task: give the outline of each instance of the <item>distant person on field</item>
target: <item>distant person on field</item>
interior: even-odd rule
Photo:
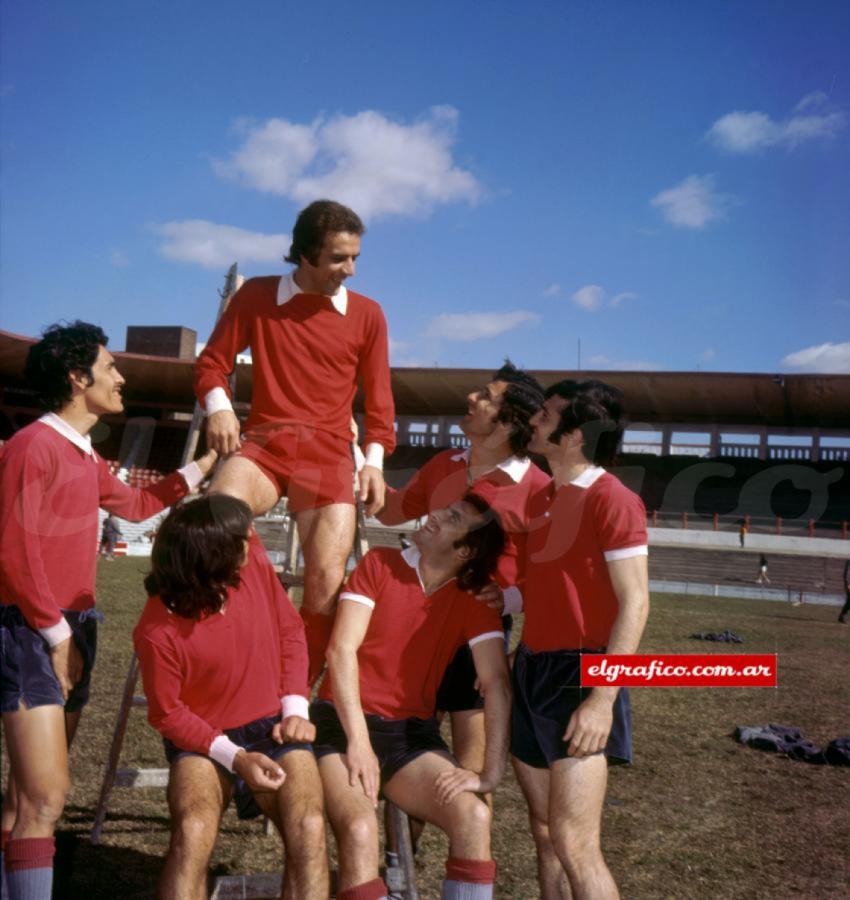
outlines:
[[[769,584],[771,583],[767,573],[768,571],[768,561],[766,556],[762,553],[760,556],[759,565],[759,570],[756,582],[758,584]]]
[[[843,624],[847,624],[847,616],[850,611],[850,559],[845,564],[843,577],[846,596],[845,602],[839,616],[838,621]]]
[[[243,820],[264,814],[274,822],[287,847],[283,895],[288,900],[324,900],[329,894],[321,784],[310,744],[316,734],[308,715],[307,654],[303,623],[283,590],[253,529],[251,509],[243,502],[226,495],[209,495],[174,509],[160,526],[151,557],[152,572],[144,582],[150,596],[134,633],[148,705],[149,722],[162,734],[170,768],[168,798],[171,821],[171,840],[158,892],[161,899],[206,897],[208,866],[223,812],[235,793],[238,816]]]
[[[93,448],[90,433],[102,415],[122,413],[124,380],[106,346],[108,338],[99,327],[78,321],[68,325],[54,325],[29,349],[24,375],[48,413],[16,433],[0,450],[0,707],[10,763],[10,779],[3,803],[2,828],[9,897],[50,898],[55,826],[62,812],[69,787],[68,750],[87,700],[95,652],[98,613],[94,611],[99,507],[132,521],[146,520],[197,487],[216,463],[214,451],[146,489],[133,489],[112,475],[108,465]]]
[[[105,519],[103,524],[99,552],[100,555],[111,561],[114,557],[115,550],[118,539],[123,536],[117,518],[110,513]]]

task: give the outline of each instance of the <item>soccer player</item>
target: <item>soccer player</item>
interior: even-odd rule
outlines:
[[[460,427],[471,442],[466,451],[444,450],[425,463],[407,484],[398,491],[387,490],[385,507],[377,515],[383,524],[392,525],[424,516],[459,499],[470,489],[484,498],[496,512],[506,533],[505,551],[500,558],[495,575],[495,583],[504,591],[506,612],[518,611],[522,606],[518,567],[519,548],[525,541],[528,498],[544,487],[551,479],[527,457],[527,448],[532,432],[529,421],[543,404],[543,389],[534,378],[507,360],[488,384],[468,396],[466,413]],[[475,688],[475,673],[469,646],[463,645],[450,665],[438,693],[437,708],[451,714],[453,752],[462,767],[480,772],[484,762],[483,698]]]
[[[386,887],[378,875],[378,834],[375,813],[379,791],[410,815],[436,825],[449,834],[449,854],[442,896],[448,900],[484,900],[492,896],[496,868],[490,853],[490,810],[476,794],[494,790],[504,772],[510,699],[504,639],[498,613],[469,594],[489,581],[503,548],[504,536],[495,516],[483,500],[473,494],[431,514],[407,550],[380,548],[371,550],[353,572],[342,594],[328,654],[329,670],[310,713],[317,728],[315,748],[325,792],[327,812],[339,846],[339,900],[370,900],[386,896]],[[484,765],[480,773],[459,767],[442,740],[434,713],[438,686],[447,667],[460,645],[469,643],[483,694],[487,741]]]
[[[168,800],[171,819],[171,840],[159,889],[160,898],[206,898],[207,870],[223,812],[235,792],[239,817],[245,819],[264,814],[274,822],[286,845],[283,897],[323,900],[329,895],[321,783],[309,742],[316,732],[308,717],[307,655],[303,623],[281,587],[259,539],[251,532],[252,511],[241,501],[226,495],[211,495],[173,509],[160,528],[152,552],[152,570],[145,583],[150,597],[133,635],[148,701],[149,722],[162,734],[170,769]]]
[[[13,436],[0,451],[0,698],[11,775],[2,813],[6,871],[10,897],[50,897],[55,825],[62,812],[69,785],[68,750],[88,695],[96,644],[95,580],[99,506],[128,520],[144,520],[175,502],[200,483],[213,466],[217,455],[213,452],[144,490],[133,489],[111,475],[107,464],[93,448],[90,433],[102,415],[121,413],[124,380],[106,346],[108,339],[99,327],[78,321],[66,326],[53,325],[28,352],[25,377],[48,412]]]
[[[196,363],[196,392],[208,415],[207,444],[228,458],[214,480],[213,489],[245,500],[257,516],[270,510],[284,493],[296,520],[305,559],[304,616],[311,662],[311,683],[319,675],[354,534],[354,509],[351,411],[358,380],[363,382],[365,401],[365,465],[360,474],[360,495],[368,515],[380,508],[384,501],[383,457],[395,448],[394,411],[390,382],[386,321],[378,303],[346,289],[344,281],[354,274],[364,225],[352,209],[323,199],[306,207],[298,216],[287,261],[296,266],[290,274],[249,279],[234,296]],[[226,383],[237,353],[251,346],[254,395],[243,441]]]
[[[613,898],[619,894],[601,852],[600,831],[608,762],[628,762],[631,758],[630,712],[626,692],[615,687],[580,688],[580,663],[582,653],[635,653],[648,614],[647,538],[645,512],[641,499],[602,467],[612,461],[623,430],[621,392],[598,381],[563,381],[548,389],[543,409],[530,420],[535,432],[528,448],[545,456],[553,472],[553,483],[531,499],[524,592],[525,626],[513,669],[514,698],[511,733],[512,762],[528,804],[537,854],[540,889],[542,897]]]

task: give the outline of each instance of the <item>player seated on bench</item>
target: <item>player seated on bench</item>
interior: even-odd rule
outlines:
[[[352,574],[341,596],[327,657],[329,670],[310,712],[318,730],[314,746],[325,792],[327,812],[339,847],[339,900],[369,900],[386,896],[386,887],[378,875],[378,832],[375,810],[380,792],[408,814],[437,825],[448,834],[450,846],[442,897],[478,900],[492,897],[496,868],[490,852],[490,810],[477,794],[493,790],[504,774],[510,691],[500,615],[469,593],[489,582],[504,545],[504,532],[487,503],[471,493],[447,508],[432,512],[407,549],[379,548],[370,551]],[[434,716],[437,690],[445,670],[460,646],[469,643],[485,703],[486,760],[481,774],[460,768],[449,752]]]
[[[307,654],[303,623],[277,580],[261,543],[252,530],[252,512],[244,502],[225,495],[211,495],[174,509],[161,525],[152,552],[152,570],[145,582],[150,597],[133,635],[147,697],[149,721],[162,735],[170,768],[168,795],[172,835],[158,894],[162,898],[206,898],[207,870],[223,812],[235,793],[239,818],[268,815],[282,835],[286,850],[283,897],[326,899],[329,894],[321,784],[310,744],[316,730],[308,719]]]

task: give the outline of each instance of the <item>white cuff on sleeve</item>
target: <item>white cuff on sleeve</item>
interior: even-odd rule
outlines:
[[[365,457],[360,447],[355,443],[353,446],[353,453],[356,471],[359,473],[366,463]]]
[[[281,698],[281,702],[282,718],[285,719],[290,716],[298,716],[309,721],[309,702],[303,695],[287,695]]]
[[[41,635],[47,642],[51,648],[56,646],[71,637],[72,633],[71,629],[66,619],[63,617],[55,624],[38,630]]]
[[[216,737],[212,742],[209,749],[208,754],[211,759],[225,767],[229,772],[233,773],[233,762],[236,755],[242,748],[234,743],[229,738],[222,734]]]
[[[177,470],[183,478],[190,491],[196,490],[203,480],[203,476],[197,462],[194,461]]]
[[[503,615],[513,615],[522,612],[523,608],[523,599],[522,594],[517,586],[511,586],[503,590]]]
[[[383,469],[384,451],[384,446],[378,443],[368,443],[365,449],[365,465],[373,466],[379,469]]]
[[[224,388],[220,387],[215,387],[208,392],[204,402],[206,415],[209,416],[216,412],[233,409],[232,404]]]

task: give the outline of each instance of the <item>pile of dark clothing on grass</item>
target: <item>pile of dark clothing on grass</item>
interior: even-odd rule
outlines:
[[[728,629],[720,633],[710,632],[699,632],[690,634],[690,638],[717,642],[732,643],[743,643],[743,638]]]
[[[819,765],[827,764],[839,766],[850,766],[850,737],[841,737],[834,740],[823,750],[804,738],[801,729],[773,724],[764,726],[740,726],[736,728],[735,736],[738,741],[756,749],[783,754],[791,758]]]

